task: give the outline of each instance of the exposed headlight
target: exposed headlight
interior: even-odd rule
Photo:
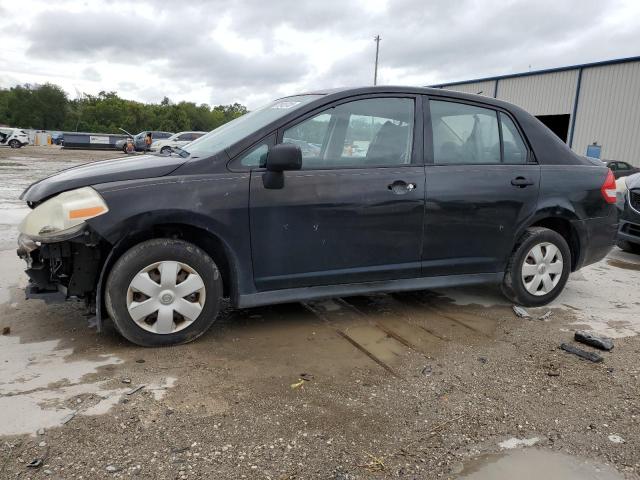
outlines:
[[[84,187],[79,189],[61,193],[38,206],[25,217],[19,226],[19,231],[36,241],[46,242],[59,241],[69,237],[81,230],[85,221],[108,212],[108,207],[100,195],[93,189],[89,187]]]

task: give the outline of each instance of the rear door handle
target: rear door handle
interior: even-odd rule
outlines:
[[[387,186],[387,188],[395,194],[400,195],[405,194],[412,191],[416,188],[416,183],[408,183],[402,180],[397,180]]]
[[[527,186],[534,185],[534,182],[524,177],[520,176],[517,177],[511,180],[511,184],[518,187],[523,188]]]

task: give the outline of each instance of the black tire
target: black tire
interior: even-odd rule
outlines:
[[[160,153],[164,154],[168,154],[171,153],[172,149],[171,147],[166,146],[161,148]]]
[[[128,153],[127,149],[127,145],[125,144],[122,149],[125,154]]]
[[[174,345],[191,342],[206,332],[215,321],[219,312],[223,288],[222,280],[217,267],[211,257],[198,247],[186,241],[163,238],[146,241],[132,247],[119,258],[109,273],[105,291],[105,302],[106,308],[116,328],[126,339],[140,346],[151,347]],[[171,333],[163,334],[147,331],[134,321],[127,307],[127,292],[134,277],[147,266],[161,261],[175,261],[188,265],[201,277],[205,287],[205,300],[200,313],[194,321],[184,329]]]
[[[20,148],[22,145],[23,144],[19,141],[15,139],[14,139],[9,142],[9,146],[14,149]]]
[[[517,243],[507,264],[502,286],[502,290],[505,296],[516,304],[529,307],[535,307],[545,305],[554,300],[562,291],[568,279],[571,270],[572,258],[570,249],[565,239],[555,231],[542,227],[532,227],[527,229]],[[548,242],[558,248],[562,256],[563,269],[558,282],[548,293],[538,296],[527,291],[522,278],[522,268],[528,254],[535,245]]]
[[[638,254],[640,254],[640,244],[633,243],[628,241],[620,240],[617,241],[617,246],[621,249],[626,252]]]

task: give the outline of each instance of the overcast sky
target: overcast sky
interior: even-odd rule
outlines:
[[[136,1],[0,0],[0,87],[18,84],[51,82],[60,85],[73,97],[79,92],[117,91],[122,97],[148,102],[159,102],[165,95],[174,101],[186,100],[212,104],[239,102],[253,108],[273,98],[302,91],[339,86],[367,85],[373,83],[374,35],[381,34],[379,84],[422,85],[640,55],[640,2],[636,0],[527,0],[523,1],[421,0],[164,0]]]

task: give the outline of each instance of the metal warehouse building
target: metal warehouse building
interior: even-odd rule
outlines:
[[[596,157],[606,160],[621,160],[640,167],[640,56],[607,61],[515,74],[435,85],[433,87],[484,95],[507,101],[520,106],[537,117],[566,142],[577,153]]]

